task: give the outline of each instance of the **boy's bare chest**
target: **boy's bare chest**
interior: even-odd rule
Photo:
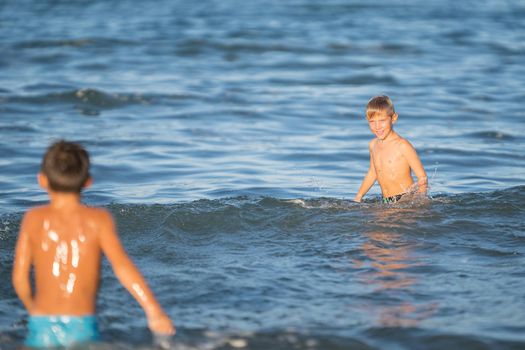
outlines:
[[[388,169],[394,169],[403,166],[406,162],[405,158],[401,152],[397,147],[392,148],[384,147],[377,145],[373,150],[372,155],[376,171],[380,171]]]

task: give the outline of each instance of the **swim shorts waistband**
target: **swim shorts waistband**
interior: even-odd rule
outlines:
[[[383,203],[388,204],[392,204],[397,202],[407,193],[402,193],[404,194],[400,194],[393,196],[387,197],[383,197]]]

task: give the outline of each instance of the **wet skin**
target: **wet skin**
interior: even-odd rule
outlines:
[[[393,125],[397,120],[397,113],[390,116],[385,113],[380,113],[368,120],[370,129],[376,137],[369,143],[370,161],[370,167],[355,198],[358,202],[377,180],[380,185],[383,197],[389,197],[404,193],[416,191],[422,193],[426,193],[427,189],[427,176],[414,148],[408,141],[397,134],[393,129]],[[411,174],[413,171],[418,179],[418,183],[415,186]]]
[[[122,284],[142,306],[148,319],[148,325],[153,332],[163,334],[174,334],[175,330],[171,321],[160,306],[140,273],[126,253],[117,235],[112,217],[106,210],[84,206],[80,201],[80,194],[74,193],[55,192],[49,189],[47,179],[41,174],[39,180],[41,186],[47,189],[50,197],[50,204],[29,210],[23,218],[16,248],[13,272],[13,284],[18,295],[26,308],[31,315],[59,315],[82,316],[95,314],[95,306],[100,274],[100,267],[102,254],[106,255],[117,277]],[[30,282],[30,269],[34,267],[35,289],[33,294]]]

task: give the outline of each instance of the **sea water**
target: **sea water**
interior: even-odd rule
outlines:
[[[79,141],[92,153],[94,185],[84,193],[84,203],[105,207],[113,213],[125,247],[176,324],[178,335],[165,346],[179,349],[525,349],[525,115],[523,105],[525,98],[525,4],[521,1],[354,1],[332,0],[248,1],[233,0],[173,1],[50,1],[0,1],[0,320],[0,349],[18,349],[26,334],[27,316],[10,283],[13,252],[23,211],[48,199],[35,182],[41,156],[51,141],[62,138]],[[377,184],[360,204],[351,202],[369,165],[368,142],[372,137],[363,114],[368,98],[378,94],[390,94],[400,117],[394,128],[415,146],[430,178],[430,201],[410,201],[393,205],[381,204]],[[105,349],[150,349],[156,346],[140,307],[119,284],[106,261],[98,301],[98,316]]]

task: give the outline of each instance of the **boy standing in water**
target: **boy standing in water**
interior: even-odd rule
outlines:
[[[23,218],[16,247],[13,271],[13,284],[16,292],[30,315],[28,325],[29,332],[25,342],[27,346],[38,348],[64,346],[98,340],[99,336],[95,317],[95,307],[98,288],[102,253],[106,255],[118,279],[138,302],[146,313],[149,327],[156,334],[175,334],[174,326],[159,304],[142,276],[126,253],[117,235],[111,215],[103,209],[88,207],[81,203],[80,192],[92,182],[89,172],[89,155],[80,145],[60,140],[49,147],[43,159],[38,179],[40,186],[49,192],[50,204],[29,210]],[[30,270],[34,267],[35,290],[33,294],[30,281]]]
[[[392,129],[398,117],[391,100],[388,96],[376,96],[369,100],[366,111],[366,115],[371,131],[377,137],[369,143],[370,161],[370,167],[354,199],[359,203],[377,179],[381,188],[384,203],[395,203],[408,193],[416,192],[426,194],[427,190],[427,176],[420,160],[413,146],[405,139],[400,136]],[[412,170],[418,179],[415,185],[411,175]]]

